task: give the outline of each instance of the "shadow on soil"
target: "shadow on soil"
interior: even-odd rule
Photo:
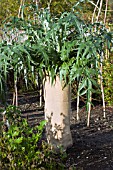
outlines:
[[[67,150],[68,157],[67,164],[72,165],[74,166],[72,167],[76,167],[76,170],[113,170],[113,108],[108,107],[106,110],[106,119],[103,118],[102,111],[102,107],[100,106],[96,106],[92,111],[92,115],[90,123],[90,127],[86,127],[86,122],[85,115],[86,113],[81,110],[82,115],[81,116],[81,121],[77,123],[77,121],[75,124],[71,124],[71,130],[73,138],[74,143],[72,147]],[[73,113],[76,114],[76,111]]]
[[[67,160],[66,162],[67,170],[74,170],[72,169],[81,170],[113,170],[113,107],[107,107],[106,110],[106,119],[103,118],[102,108],[100,104],[92,109],[91,114],[90,127],[86,127],[86,112],[84,107],[83,106],[80,110],[80,120],[78,123],[76,120],[76,107],[75,110],[72,104],[73,110],[72,108],[71,119],[71,131],[73,139],[73,145],[72,147],[67,149]],[[44,120],[44,108],[39,108],[38,105],[37,101],[37,97],[35,98],[31,96],[27,96],[23,95],[25,96],[20,97],[20,102],[19,100],[20,107],[22,111],[22,117],[27,118],[30,125],[33,126],[38,125],[41,120]]]

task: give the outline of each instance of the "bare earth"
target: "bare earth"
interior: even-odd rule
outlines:
[[[86,113],[83,108],[82,110],[81,108],[81,121],[77,123],[77,121],[74,125],[72,122],[71,126],[71,130],[73,138],[74,143],[72,148],[68,149],[67,154],[68,152],[68,158],[67,163],[76,167],[76,170],[113,170],[113,107],[107,107],[106,110],[106,116],[105,120],[103,117],[102,108],[101,106],[95,106],[97,107],[93,108],[91,116],[90,127],[87,127],[85,118]],[[75,110],[74,113],[76,112]]]
[[[72,147],[67,149],[67,160],[66,162],[67,170],[73,170],[76,166],[76,170],[113,170],[113,107],[106,107],[106,118],[103,118],[102,108],[101,104],[97,106],[92,108],[90,124],[90,128],[86,126],[86,114],[85,107],[80,108],[80,120],[78,123],[76,120],[76,111],[77,110],[73,109],[71,117],[71,131],[73,139],[73,145]],[[37,125],[40,121],[44,119],[44,114],[43,107],[41,108],[38,107],[38,97],[33,95],[32,93],[32,97],[30,94],[25,95],[26,94],[19,96],[19,104],[21,109],[23,113],[23,117],[27,117],[29,122],[32,126]]]

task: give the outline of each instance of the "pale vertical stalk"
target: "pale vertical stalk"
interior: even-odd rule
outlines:
[[[103,64],[102,65],[103,59],[103,52],[101,53],[100,66],[100,79],[101,91],[102,95],[103,107],[103,117],[105,118],[106,117],[105,104],[104,90],[103,83],[103,78],[102,74]]]
[[[79,117],[79,106],[80,100],[79,91],[78,89],[77,96],[77,115],[76,116],[78,122],[80,118]]]
[[[38,84],[40,89],[39,90],[39,106],[42,107],[42,102],[43,90],[43,83],[38,82],[40,81],[38,76],[37,74],[35,79],[37,80],[35,80],[38,87]]]
[[[32,75],[34,78],[34,70],[35,70],[34,66],[31,66]]]
[[[98,9],[98,5],[100,1],[101,0],[98,0],[96,6],[95,6],[92,18],[92,25],[94,23],[94,19],[96,11],[97,7]]]
[[[40,86],[40,107],[42,107],[42,83]]]
[[[17,79],[15,82],[15,105],[18,106],[18,96],[17,83]]]
[[[102,95],[103,107],[103,113],[104,119],[106,117],[105,108],[105,103],[104,90],[103,83],[102,70],[103,54],[103,53],[102,51],[100,58],[100,79],[101,91]],[[97,17],[96,22],[98,22],[99,18],[102,8],[103,0],[100,0],[100,5]],[[108,0],[106,0],[106,8],[105,13],[104,22],[105,24],[107,11]],[[96,7],[95,9],[94,13],[95,15]],[[99,3],[99,1],[96,2]],[[93,17],[94,19],[94,16]]]
[[[38,4],[38,0],[35,0],[36,7]]]
[[[18,18],[20,18],[21,9],[22,3],[23,0],[21,0],[20,3],[18,14]]]
[[[39,1],[37,0],[32,1],[35,2],[36,7],[38,7]],[[36,22],[36,13],[34,13],[34,22]]]
[[[18,96],[17,83],[17,78],[14,83],[14,87],[13,98],[13,105],[14,105],[18,106]]]
[[[15,105],[15,75],[14,78],[14,87],[13,96],[13,100],[12,104]]]
[[[2,113],[3,117],[3,121],[5,124],[6,120],[6,110]]]
[[[98,22],[99,18],[99,17],[101,13],[102,8],[103,0],[100,0],[100,5],[98,13],[96,22]]]
[[[25,1],[26,0],[21,0],[20,3],[20,5],[18,13],[18,18],[21,18],[19,17],[23,18],[23,13],[22,6],[24,5]]]
[[[90,123],[91,109],[92,95],[91,88],[92,90],[92,84],[91,87],[89,94],[90,92],[90,96],[88,100],[89,100],[88,103],[88,110],[87,121],[87,125],[89,128]],[[93,68],[93,64],[91,64],[91,68]],[[92,79],[92,76],[91,77]]]
[[[15,91],[14,89],[13,96],[13,100],[12,104],[15,105]]]
[[[105,59],[107,60],[108,59],[110,54],[109,53],[109,48],[108,50],[106,46],[106,48]],[[110,28],[109,26],[109,30],[110,32]],[[106,43],[107,45],[107,42]]]
[[[36,6],[39,6],[40,4],[40,0],[34,0]]]
[[[28,81],[27,74],[27,70],[28,69],[24,68],[24,78],[26,87],[28,87]]]
[[[87,123],[87,127],[89,127],[90,123],[91,110],[91,106],[92,96],[91,90],[90,92],[90,101],[88,103],[88,110]]]
[[[19,106],[18,105],[18,96],[17,83],[17,77],[15,78],[14,76],[14,86],[13,99],[13,105]]]
[[[105,54],[106,61],[109,57],[109,51],[106,47],[106,56]]]
[[[48,8],[50,12],[50,8],[52,0],[49,0],[48,4]]]
[[[107,11],[108,5],[108,0],[106,0],[106,5],[104,18],[104,25],[106,22]]]
[[[77,83],[78,81],[77,86],[77,114],[76,117],[78,122],[80,119],[79,115],[79,111],[80,107],[79,109],[80,101],[80,93],[79,89],[81,78],[79,77],[77,77]]]

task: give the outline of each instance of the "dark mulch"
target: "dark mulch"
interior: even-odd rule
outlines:
[[[73,165],[73,167],[76,167],[76,170],[113,170],[113,107],[107,107],[106,110],[106,118],[103,118],[102,107],[100,106],[96,106],[96,107],[92,109],[91,119],[90,123],[90,127],[86,127],[86,113],[83,108],[80,110],[81,114],[81,121],[79,122],[71,123],[71,130],[73,138],[73,146],[69,149],[67,151],[68,157],[67,161],[67,165]],[[73,114],[76,114],[76,111],[74,111]]]
[[[92,108],[91,114],[90,127],[86,127],[86,114],[85,107],[80,108],[80,120],[78,123],[76,120],[76,110],[74,109],[71,114],[71,131],[73,139],[73,145],[72,147],[67,149],[67,158],[66,165],[68,170],[73,170],[75,166],[77,170],[113,170],[113,107],[107,107],[106,110],[106,118],[103,118],[102,108],[101,104],[97,106]],[[44,114],[43,107],[41,108],[38,107],[39,105],[37,98],[29,95],[22,95],[24,96],[20,96],[20,100],[19,101],[20,107],[23,113],[22,115],[27,118],[31,126],[37,125],[40,121],[44,119]]]

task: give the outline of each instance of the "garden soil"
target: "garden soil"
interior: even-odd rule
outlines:
[[[113,170],[113,107],[106,107],[106,118],[103,118],[102,106],[101,105],[97,105],[92,107],[90,123],[90,127],[87,127],[87,116],[85,106],[80,107],[80,118],[79,123],[76,119],[76,102],[74,107],[74,105],[72,105],[71,118],[71,131],[73,139],[73,145],[72,147],[67,149],[67,155],[66,164],[67,170]],[[23,117],[28,119],[29,124],[32,126],[38,125],[41,120],[44,120],[44,107],[39,107],[39,103],[38,102],[39,98],[36,96],[36,92],[33,94],[29,93],[21,95],[19,95],[19,107],[21,108]]]

